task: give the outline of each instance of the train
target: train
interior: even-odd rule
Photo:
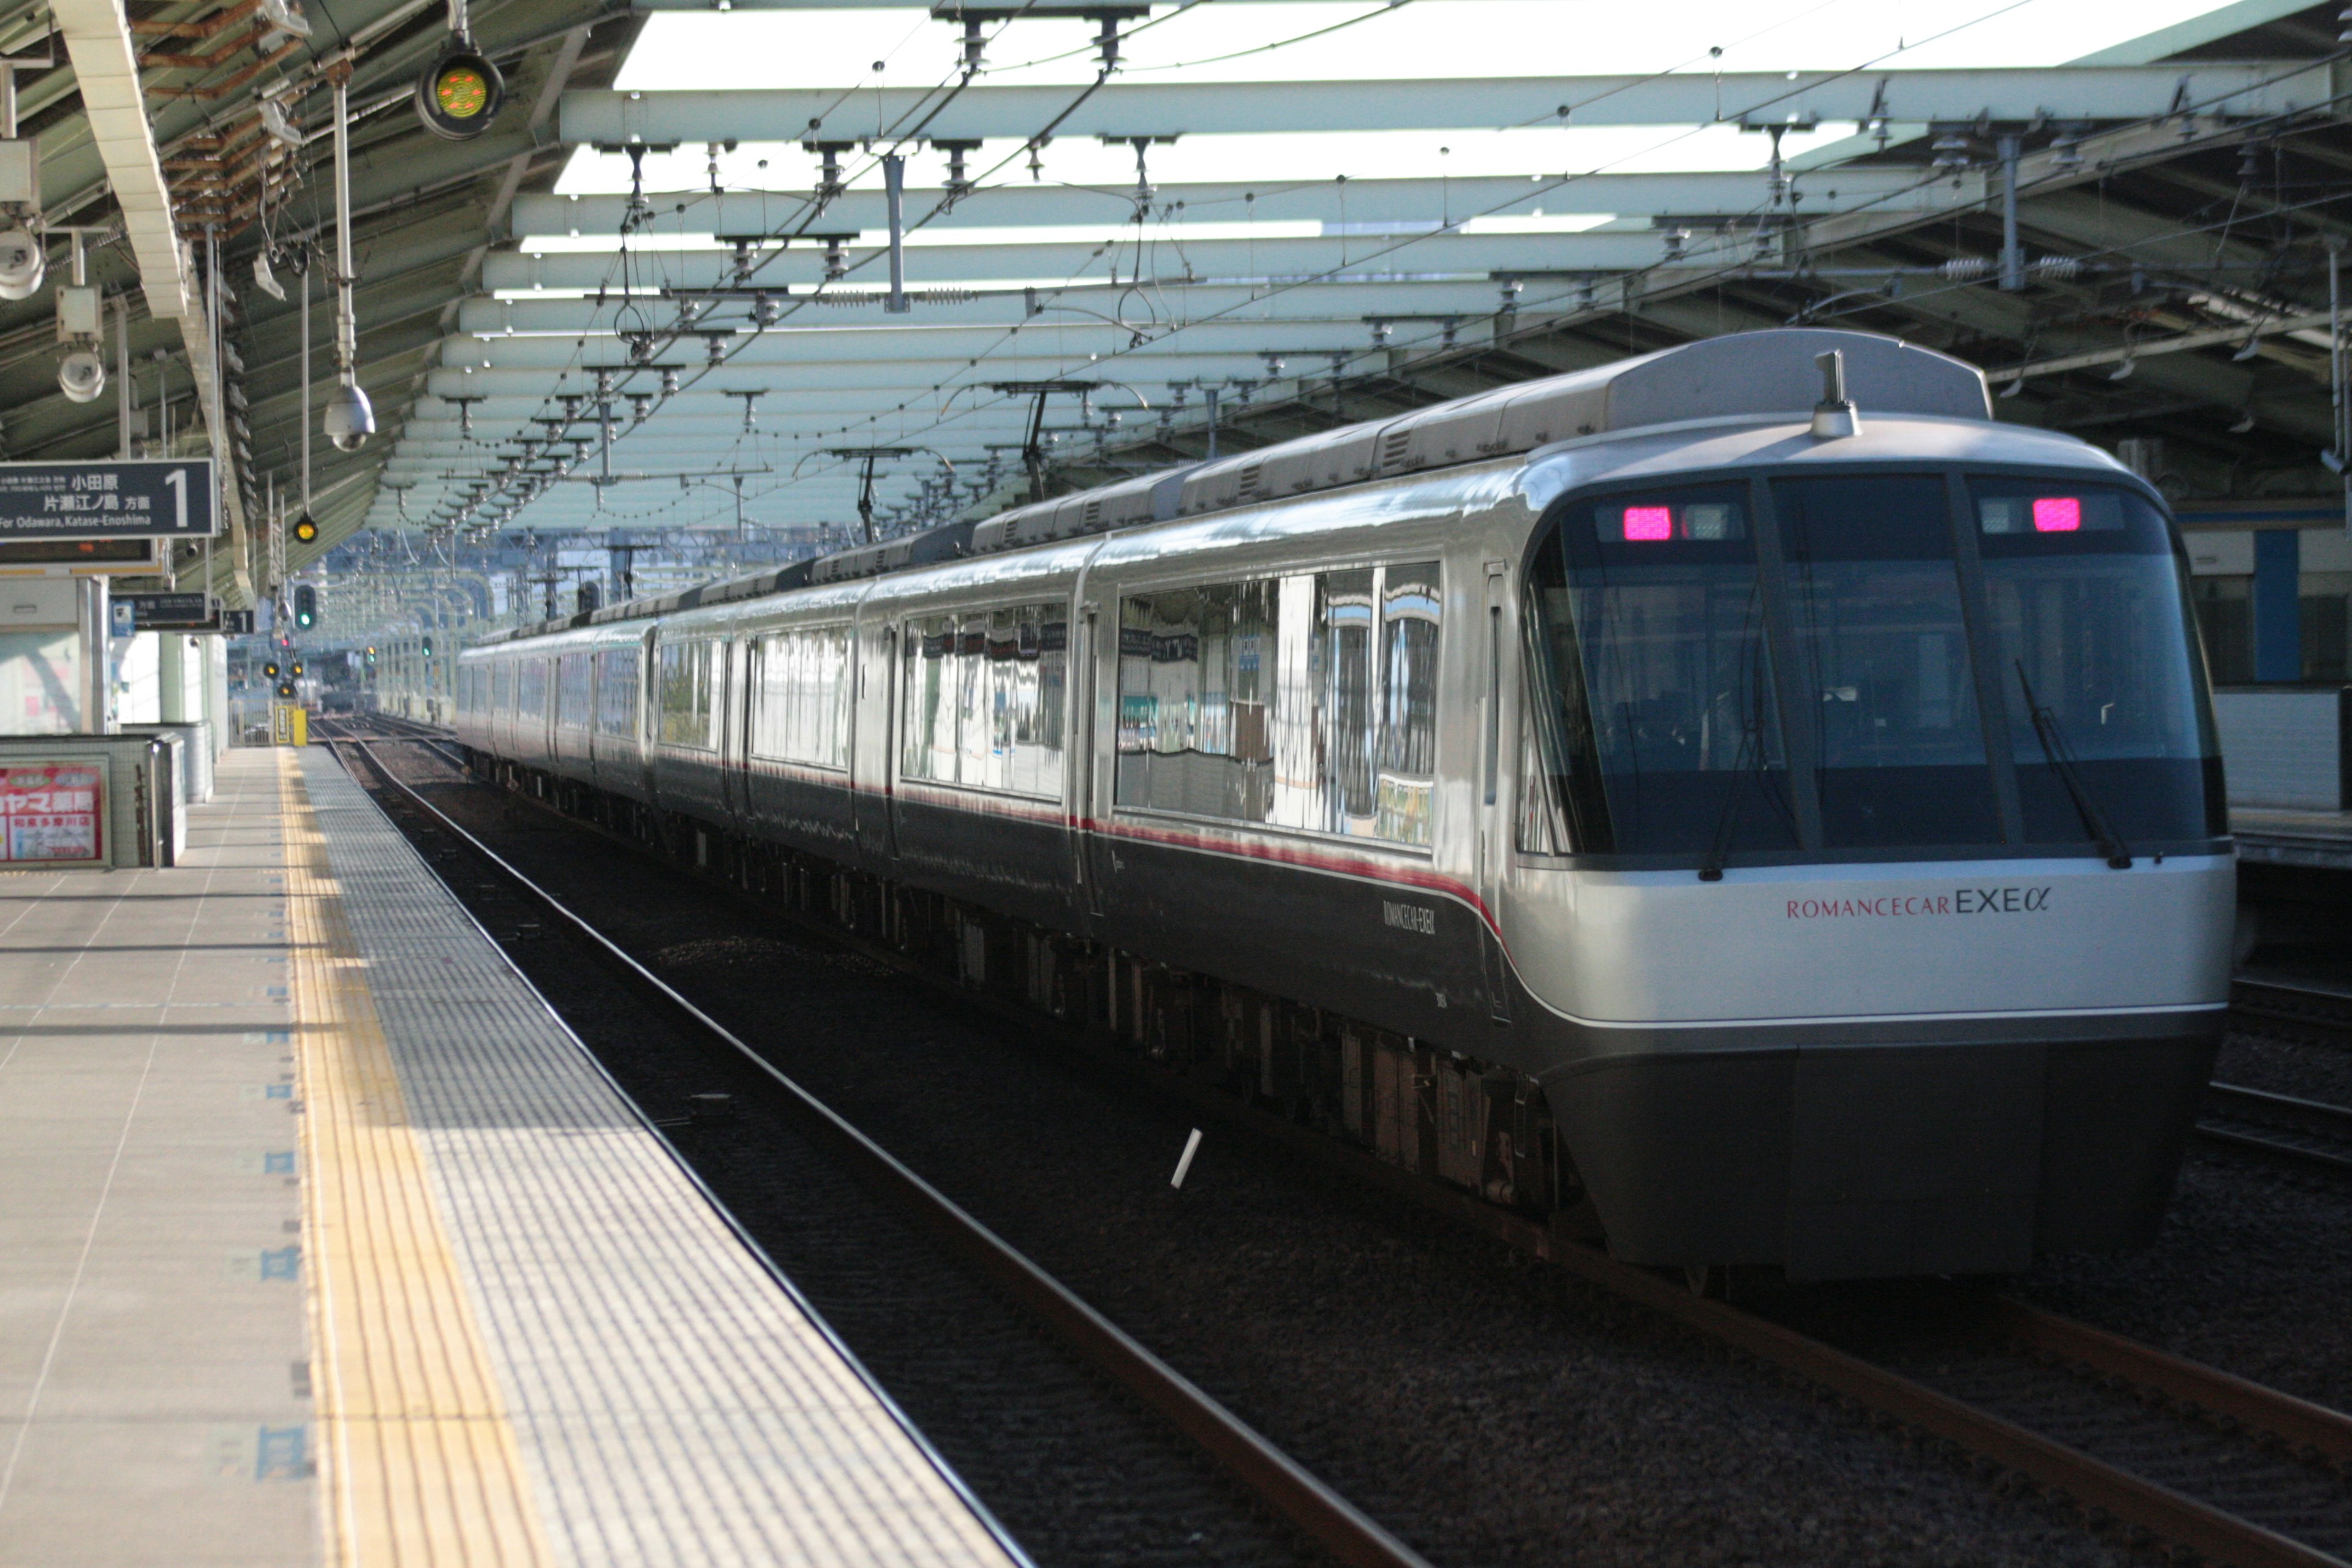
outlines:
[[[2184,547],[2160,492],[2076,437],[1994,421],[1981,372],[1954,357],[1874,333],[1790,327],[1728,334],[1102,486],[746,578],[490,637],[458,659],[457,734],[479,770],[735,881],[778,895],[1438,1182],[1706,1288],[1760,1272],[1792,1280],[2015,1274],[2051,1253],[2142,1246],[2161,1223],[2219,1040],[2228,996],[2236,866]]]

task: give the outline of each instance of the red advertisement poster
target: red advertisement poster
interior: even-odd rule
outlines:
[[[0,860],[21,862],[97,859],[101,852],[100,823],[104,790],[100,767],[92,763],[50,763],[0,767],[0,824],[5,824],[5,834],[0,836]]]

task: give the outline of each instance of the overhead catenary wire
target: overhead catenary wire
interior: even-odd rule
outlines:
[[[1348,267],[1360,270],[1376,261],[1433,236],[1458,231],[1462,223],[1517,205],[1534,196],[1557,191],[1585,176],[1581,174],[1570,174],[1549,181],[1531,192],[1516,195],[1510,201],[1475,214],[1465,215],[1465,219],[1440,226],[1426,234],[1417,234],[1402,237],[1366,254],[1351,258]],[[1171,321],[1160,331],[1125,351],[1115,351],[1105,358],[1118,359],[1135,350],[1160,344],[1190,327],[1225,318],[1243,307],[1238,306],[1180,321]],[[1327,269],[1297,279],[1277,283],[1255,294],[1252,302],[1310,283],[1333,280],[1342,275],[1337,268]],[[786,317],[796,314],[823,297],[839,279],[829,279],[809,294],[795,296],[784,313]],[[992,166],[986,174],[973,184],[980,186],[1022,155],[1022,152],[1034,144],[1033,137]],[[924,426],[911,426],[901,417],[898,422],[903,429],[935,430],[963,417],[973,410],[968,407],[961,413],[941,412],[945,416]],[[1937,36],[1940,37],[2014,9],[2025,0],[2017,0],[2012,4],[1997,7]],[[1008,329],[994,345],[975,357],[975,369],[984,365],[1017,335],[1015,329]],[[844,434],[861,428],[871,428],[892,417],[892,411],[887,411],[853,421],[843,427]],[[740,333],[735,343],[719,362],[724,363],[745,342],[756,338],[766,329],[766,323],[755,323],[749,332]],[[2143,125],[2159,122],[2184,112],[2194,113],[2200,105],[2177,106],[2163,116],[2154,116],[2138,123]],[[944,201],[908,226],[911,229],[924,226],[935,219],[951,203]],[[1644,153],[1652,152],[1699,132],[1700,128],[1693,128],[1664,140]],[[1733,265],[1718,268],[1717,276],[1727,279],[1754,269],[1749,265]],[[1038,296],[1046,310],[1055,309],[1052,302],[1058,289],[1038,290]],[[1549,297],[1527,302],[1531,306],[1558,301],[1567,296],[1565,289]],[[1866,211],[1880,203],[1896,199],[1902,193],[1896,192],[1882,197],[1876,202],[1862,204],[1855,211]],[[1867,69],[1887,57],[1882,56],[1838,74],[1843,75]],[[876,258],[872,254],[851,263],[848,272],[856,272]],[[1643,268],[1627,275],[1638,280],[1655,268]],[[782,251],[776,251],[764,256],[759,265],[763,268]],[[1075,287],[1081,273],[1074,274],[1061,288]],[[942,383],[931,388],[930,396],[943,392],[949,384]],[[1597,174],[1615,165],[1613,161],[1609,164],[1600,165],[1586,174]],[[1905,190],[1916,189],[1920,185],[1934,183],[1931,179],[1924,178]],[[688,386],[699,383],[703,371],[698,370]],[[895,413],[900,416],[911,411],[910,405],[901,405]],[[1069,112],[1066,109],[1051,123],[1057,123]],[[1781,94],[1763,101],[1768,104],[1787,95]],[[1744,113],[1753,113],[1758,106],[1750,106]],[[1433,334],[1424,334],[1423,339],[1412,340],[1416,343]],[[1132,323],[1121,321],[1120,325],[1132,327]],[[559,375],[559,383],[567,377]],[[1139,284],[1147,280],[1138,279]],[[1916,47],[1916,43],[1906,47]]]

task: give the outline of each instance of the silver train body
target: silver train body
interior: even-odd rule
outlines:
[[[1430,1095],[1538,1095],[1552,1121],[1555,1196],[1590,1205],[1615,1254],[1648,1265],[1777,1265],[1793,1278],[2016,1271],[2044,1251],[2137,1245],[2158,1226],[2216,1044],[2227,993],[2235,869],[2178,531],[2155,491],[2081,441],[1992,422],[1979,374],[1954,360],[1863,334],[1790,330],[1725,338],[1022,510],[956,536],[960,554],[894,569],[872,549],[707,604],[632,605],[469,649],[461,661],[459,735],[477,754],[711,843],[766,846],[1000,916],[1105,966],[1113,1018],[1142,961],[1362,1024],[1386,1048],[1349,1051],[1336,1071],[1344,1130],[1413,1164],[1412,1100],[1458,1142],[1463,1116]],[[1484,1108],[1486,1146],[1434,1163],[1459,1184],[1509,1194],[1511,1151]],[[1815,406],[1827,351],[1840,351],[1859,417]]]

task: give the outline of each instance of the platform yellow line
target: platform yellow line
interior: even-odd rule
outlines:
[[[326,1562],[334,1568],[531,1568],[553,1562],[456,1256],[442,1224],[423,1148],[407,1117],[400,1082],[293,750],[279,751],[297,1059],[301,1102],[306,1276],[310,1300]]]

